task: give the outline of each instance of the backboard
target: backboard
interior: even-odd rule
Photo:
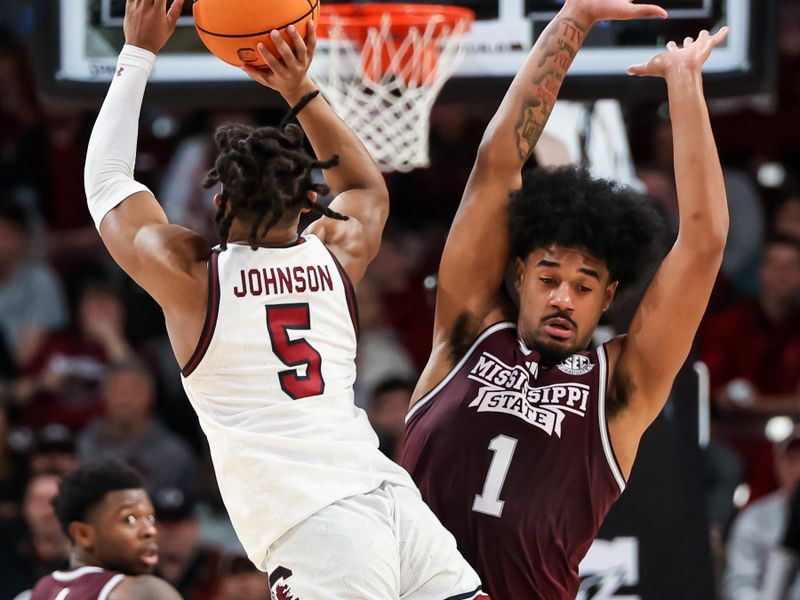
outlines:
[[[732,31],[725,45],[717,49],[706,67],[707,92],[714,95],[759,91],[770,83],[775,61],[776,0],[662,0],[660,4],[670,11],[671,19],[604,23],[594,28],[572,67],[563,92],[563,98],[606,97],[626,98],[635,89],[636,96],[663,95],[663,87],[658,82],[634,81],[624,73],[628,65],[646,61],[671,39],[680,40],[704,28],[712,30],[728,24]],[[43,89],[49,93],[101,97],[114,70],[116,56],[123,43],[122,20],[126,0],[38,0],[38,13],[44,29],[41,39],[56,41],[37,46]],[[476,11],[476,20],[468,40],[465,59],[443,93],[449,99],[493,101],[502,94],[527,55],[535,39],[564,0],[438,0],[442,4],[466,6]],[[264,106],[265,94],[239,94],[252,87],[240,71],[209,54],[195,33],[191,16],[191,5],[187,2],[178,30],[162,52],[154,70],[151,87],[162,102],[190,102],[196,108],[218,104]],[[321,42],[316,60],[321,68],[326,58],[325,44]]]

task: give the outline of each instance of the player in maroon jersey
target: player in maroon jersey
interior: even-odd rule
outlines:
[[[181,599],[180,595],[166,582],[152,575],[158,561],[154,508],[137,474],[118,461],[105,460],[82,466],[65,477],[53,502],[57,517],[72,543],[71,570],[55,572],[41,579],[27,596],[18,597],[33,600],[123,600]]]
[[[617,291],[634,285],[654,268],[660,225],[648,200],[611,182],[592,179],[584,170],[569,168],[521,173],[547,121],[566,72],[594,23],[605,20],[667,16],[659,7],[632,4],[631,0],[569,0],[541,35],[485,133],[464,197],[451,229],[441,261],[432,354],[412,398],[402,463],[411,473],[429,505],[458,541],[460,550],[477,571],[494,600],[573,599],[579,590],[578,568],[608,510],[624,488],[642,435],[663,408],[677,372],[686,359],[720,265],[728,227],[727,205],[720,166],[703,95],[701,67],[728,32],[700,34],[631,69],[630,74],[666,79],[675,145],[675,169],[680,211],[680,236],[651,281],[627,334],[587,352],[601,313],[609,307]],[[519,306],[515,308],[503,286],[508,259],[514,258]]]

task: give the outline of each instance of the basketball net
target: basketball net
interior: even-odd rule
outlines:
[[[398,35],[398,25],[393,26],[391,13],[387,11],[379,15],[379,23],[357,33],[344,17],[332,13],[320,50],[329,52],[328,61],[312,72],[313,79],[338,114],[360,138],[383,172],[407,172],[430,164],[428,146],[431,109],[444,84],[457,68],[464,55],[466,34],[471,26],[471,18],[460,18],[452,27],[433,16],[422,29],[413,25]]]

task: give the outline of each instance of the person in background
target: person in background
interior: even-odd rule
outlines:
[[[415,385],[412,381],[401,378],[389,378],[377,384],[374,388],[367,407],[368,417],[379,438],[379,448],[385,455],[394,460],[399,461],[405,429],[405,417]]]
[[[213,600],[264,600],[270,597],[270,592],[267,577],[262,573],[243,555],[229,555],[222,558],[221,579],[218,595]]]
[[[152,496],[159,524],[160,534],[159,544],[160,552],[158,574],[175,587],[183,597],[193,600],[213,600],[220,587],[221,575],[220,571],[222,552],[219,548],[201,543],[200,538],[200,524],[195,515],[195,498],[189,493],[174,486],[158,489]]]
[[[757,498],[776,489],[777,483],[771,470],[761,467],[771,462],[771,445],[763,434],[764,423],[770,416],[783,414],[800,417],[800,313],[797,302],[797,294],[800,289],[800,244],[787,237],[773,237],[765,244],[759,268],[760,292],[758,297],[741,303],[707,318],[701,327],[698,339],[699,358],[707,365],[710,372],[712,394],[718,413],[715,424],[715,433],[719,439],[738,452],[744,462],[746,479],[751,489],[751,498]]]
[[[40,474],[32,477],[28,482],[22,504],[22,519],[6,521],[0,525],[0,598],[11,598],[26,589],[32,587],[39,578],[56,569],[68,567],[69,544],[60,526],[50,501],[58,494],[59,476],[51,474]]]
[[[158,562],[157,532],[153,506],[136,473],[118,461],[105,460],[83,466],[64,478],[52,503],[51,509],[57,517],[59,525],[72,544],[69,570],[58,570],[41,578],[31,591],[19,595],[16,600],[97,600],[181,600],[171,585],[151,575]]]
[[[773,222],[773,227],[776,233],[790,238],[800,244],[800,187],[792,187],[782,190],[782,199],[779,201],[774,213]]]
[[[44,474],[54,474],[63,476],[73,471],[78,465],[75,438],[72,432],[65,426],[58,424],[50,424],[37,431],[33,439],[33,444],[29,451],[28,462],[28,470],[31,475]]]
[[[187,443],[154,419],[155,387],[151,374],[143,364],[135,360],[110,364],[102,388],[103,417],[94,421],[78,435],[78,454],[81,462],[90,461],[100,456],[111,456],[128,464],[141,474],[149,491],[169,486],[192,490],[196,474],[194,459]]]
[[[400,340],[396,330],[389,322],[381,293],[382,289],[378,281],[374,281],[370,270],[361,282],[357,291],[360,331],[356,361],[358,375],[354,387],[356,405],[366,409],[374,387],[389,378],[404,378],[409,379],[417,377],[417,371],[411,356]]]
[[[30,427],[39,428],[49,423],[60,423],[78,431],[103,412],[99,396],[99,387],[104,377],[105,366],[110,362],[127,360],[134,353],[124,333],[125,311],[117,290],[105,280],[91,279],[84,284],[76,307],[75,327],[50,334],[43,341],[39,350],[30,360],[12,390],[14,402],[20,407],[23,422]]]
[[[68,321],[67,305],[61,284],[53,270],[44,263],[29,258],[29,247],[31,240],[30,220],[23,206],[5,197],[0,203],[0,332],[11,349],[17,364],[23,367],[36,352],[47,333],[64,327]]]
[[[789,501],[800,480],[800,429],[796,429],[789,438],[774,447],[775,472],[781,487],[776,491],[756,501],[739,514],[733,523],[728,544],[727,563],[723,580],[723,600],[758,600],[770,553],[779,546],[786,526]],[[800,598],[800,584],[795,586],[791,598]]]

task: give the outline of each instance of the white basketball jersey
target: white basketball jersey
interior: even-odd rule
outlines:
[[[357,312],[353,287],[333,255],[315,235],[306,235],[291,247],[251,249],[248,245],[229,244],[225,251],[214,250],[209,265],[209,309],[196,351],[183,370],[183,385],[208,439],[219,487],[234,528],[250,559],[263,570],[266,551],[283,533],[326,506],[342,498],[371,491],[386,481],[416,488],[406,472],[378,451],[378,440],[363,410],[354,406],[352,386],[355,380]]]

